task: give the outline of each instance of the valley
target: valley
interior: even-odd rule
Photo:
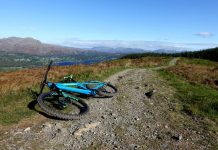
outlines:
[[[0,71],[4,71],[17,70],[26,68],[41,67],[46,64],[49,60],[53,60],[58,63],[55,65],[66,65],[85,64],[89,64],[96,63],[104,61],[116,59],[122,56],[123,56],[123,54],[117,53],[112,53],[114,54],[99,51],[79,49],[80,48],[66,47],[62,46],[43,43],[35,39],[31,38],[26,38],[10,37],[8,38],[0,39]]]
[[[109,54],[98,54],[88,55],[90,54],[84,55],[81,54],[77,55],[70,55],[60,56],[56,55],[52,56],[43,56],[33,55],[21,53],[16,53],[12,52],[8,53],[9,52],[0,51],[0,71],[4,71],[17,70],[21,69],[37,67],[41,67],[47,64],[49,60],[52,60],[56,62],[56,65],[67,65],[86,64],[91,64],[100,62],[105,61],[116,59],[122,56],[121,54],[115,54],[117,55]]]

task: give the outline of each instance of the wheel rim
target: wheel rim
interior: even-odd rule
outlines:
[[[73,114],[77,115],[83,113],[84,109],[85,110],[84,106],[82,106],[79,102],[70,100],[71,99],[66,99],[66,98],[55,95],[50,95],[50,94],[48,95],[43,98],[43,102],[46,107],[51,110],[55,112],[67,115],[75,115]]]

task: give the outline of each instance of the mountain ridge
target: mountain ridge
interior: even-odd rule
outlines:
[[[0,39],[0,51],[12,52],[28,54],[37,55],[49,56],[58,55],[58,56],[63,55],[69,55],[67,54],[73,55],[77,55],[81,53],[103,53],[105,52],[101,52],[92,50],[86,50],[78,48],[62,46],[53,44],[50,44],[44,43],[40,41],[30,37],[23,38],[17,37],[7,37],[9,38],[4,38]]]
[[[50,44],[44,43],[39,40],[35,39],[31,37],[19,38],[21,37],[7,37],[9,38],[4,38],[0,39],[0,51],[12,52],[28,54],[43,56],[52,56],[59,55],[57,56],[73,55],[77,55],[84,54],[86,55],[98,53],[99,54],[121,54],[140,53],[144,53],[148,52],[157,53],[177,53],[182,51],[180,51],[167,49],[147,50],[139,48],[117,47],[116,48],[112,47],[104,46],[100,46],[89,48],[84,49],[82,48],[78,48],[66,46],[55,44]]]
[[[131,53],[143,53],[147,51],[147,50],[136,48],[132,48],[118,47],[116,48],[104,46],[98,46],[100,47],[95,47],[91,48],[91,50],[100,51],[100,52],[113,53],[120,53],[124,54]]]
[[[56,61],[57,62],[61,62],[61,64],[71,65],[72,64],[88,64],[100,62],[115,59],[121,57],[121,55],[119,54],[114,54],[97,51],[91,50],[87,50],[76,48],[50,44],[43,43],[40,41],[32,38],[28,38],[11,37],[7,38],[0,39],[0,71],[7,71],[12,69],[23,68],[27,68],[37,66],[41,66],[51,59]]]

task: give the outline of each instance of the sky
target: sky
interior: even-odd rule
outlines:
[[[148,49],[175,48],[181,49],[185,48],[192,49],[199,49],[218,46],[218,13],[217,8],[218,4],[218,0],[34,0],[0,0],[0,38],[4,38],[12,36],[23,37],[32,37],[47,43],[53,43],[68,46],[89,48],[98,46],[127,47]]]

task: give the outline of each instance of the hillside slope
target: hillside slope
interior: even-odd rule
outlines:
[[[55,55],[57,56],[70,54],[73,55],[77,55],[83,53],[102,53],[100,52],[89,50],[85,50],[77,48],[60,46],[61,45],[56,45],[43,43],[38,40],[31,38],[26,38],[12,37],[8,37],[10,38],[6,38],[0,39],[0,51],[11,52],[21,53],[35,55],[46,55],[50,56]]]
[[[66,47],[62,46],[43,43],[35,39],[31,38],[25,38],[11,37],[9,38],[0,39],[0,71],[4,71],[16,69],[20,69],[29,67],[40,66],[47,62],[50,59],[61,62],[61,65],[70,64],[81,64],[79,63],[88,64],[93,63],[115,59],[121,56],[117,52],[116,54],[112,54],[99,51],[79,49],[80,48]]]

